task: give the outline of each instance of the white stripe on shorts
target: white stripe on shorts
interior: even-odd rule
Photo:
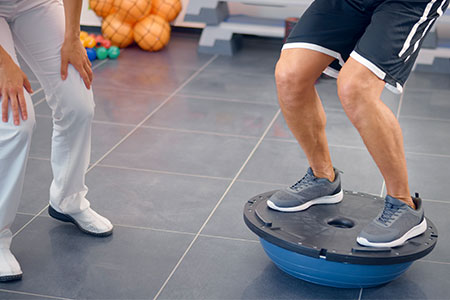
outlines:
[[[429,27],[433,25],[435,20],[434,18],[432,21],[431,19],[429,23],[423,32],[421,38],[415,42],[417,43],[414,44],[414,48],[413,50],[408,56],[405,60],[405,62],[409,60],[412,55],[416,52],[419,46],[419,44],[424,37],[428,31]]]
[[[378,77],[382,80],[384,80],[386,76],[386,73],[377,66],[365,58],[355,51],[351,51],[353,52],[350,55],[351,57],[366,67],[371,71]]]
[[[399,94],[403,92],[403,88],[401,84],[397,82],[395,86],[385,81],[386,75],[386,73],[377,66],[367,59],[355,51],[351,51],[353,52],[350,54],[350,58],[351,57],[367,68],[379,78],[387,83],[385,85],[387,89],[388,89],[392,92]]]
[[[434,24],[437,18],[430,20],[429,24],[427,26],[423,32],[421,37],[420,39],[416,41],[413,52],[409,54],[410,55],[406,58],[405,63],[411,56],[411,55],[415,53],[419,46],[420,41],[422,40],[428,31],[431,25],[432,26]],[[442,1],[442,3],[437,10],[438,16],[438,17],[442,16],[443,12],[443,10],[442,9],[446,2],[447,1]]]
[[[293,43],[287,43],[283,46],[282,50],[300,48],[314,50],[328,55],[337,59],[338,59],[340,65],[343,66],[345,62],[342,58],[341,54],[335,51],[326,48],[316,44],[311,43],[299,42],[295,42]]]
[[[428,15],[430,14],[431,9],[433,5],[437,0],[431,0],[427,5],[422,16],[415,25],[414,25],[406,39],[404,44],[401,50],[398,55],[400,57],[410,48],[411,44],[411,42],[417,31],[418,27],[428,19]]]

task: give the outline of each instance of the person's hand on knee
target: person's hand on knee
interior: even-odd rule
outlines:
[[[91,84],[93,79],[93,73],[91,68],[92,64],[88,58],[86,51],[78,37],[74,37],[66,38],[63,43],[61,50],[61,77],[63,81],[67,78],[68,70],[68,63],[72,64],[79,73],[84,82],[86,88],[90,89]]]
[[[20,113],[23,120],[27,120],[28,117],[26,103],[23,90],[23,86],[29,93],[33,92],[29,81],[26,75],[12,59],[6,51],[0,46],[0,95],[2,98],[2,122],[8,122],[8,103],[11,102],[14,124],[19,126],[20,122]]]

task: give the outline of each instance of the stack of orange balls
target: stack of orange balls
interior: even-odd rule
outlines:
[[[102,33],[105,38],[111,41],[113,45],[123,48],[129,45],[134,41],[143,49],[149,51],[156,51],[160,50],[167,45],[170,39],[171,28],[169,22],[173,21],[178,15],[181,10],[181,0],[90,0],[90,8],[99,16],[103,18],[102,25]]]

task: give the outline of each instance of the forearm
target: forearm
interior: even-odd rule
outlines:
[[[65,39],[79,38],[80,30],[80,21],[82,4],[82,0],[64,0],[65,22]]]

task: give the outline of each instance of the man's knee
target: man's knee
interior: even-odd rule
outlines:
[[[275,73],[276,82],[278,87],[284,89],[300,89],[314,85],[316,79],[312,74],[308,74],[307,70],[299,63],[288,58],[281,57],[276,66]]]
[[[276,83],[279,95],[280,95],[279,100],[285,107],[301,105],[301,100],[305,98],[300,96],[314,87],[315,79],[312,79],[312,77],[300,64],[286,59],[280,58],[276,66],[275,75]]]
[[[372,105],[378,101],[385,83],[369,70],[350,58],[350,62],[347,62],[341,70],[337,80],[337,89],[339,98],[343,107],[350,119],[354,119],[360,116],[360,110],[365,108],[368,105]]]
[[[362,100],[363,95],[364,91],[364,81],[360,78],[352,76],[339,75],[337,82],[337,90],[339,98],[343,107],[346,112],[350,112],[356,109],[358,105]]]

